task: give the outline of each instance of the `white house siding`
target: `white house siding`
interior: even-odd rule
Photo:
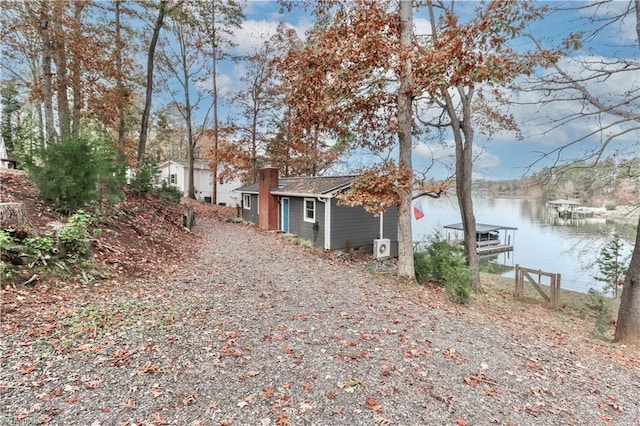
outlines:
[[[241,203],[241,195],[235,191],[241,184],[241,180],[234,180],[229,182],[225,181],[224,183],[218,183],[217,190],[217,198],[218,204],[223,204],[227,206],[234,207],[238,207]]]
[[[9,161],[8,156],[4,142],[4,141],[0,136],[0,167],[5,168],[14,168],[15,166],[15,162]]]
[[[168,183],[173,185],[182,191],[184,196],[188,196],[188,190],[189,168],[185,162],[167,161],[160,165],[161,171],[161,178]],[[207,163],[197,161],[194,165],[194,184],[195,194],[197,199],[203,201],[211,202],[213,191],[213,173],[209,168]],[[230,206],[235,206],[238,202],[237,195],[232,191],[240,185],[239,181],[227,182],[217,185],[217,200],[218,204],[224,204]],[[170,177],[173,173],[176,178],[176,182],[171,184]]]

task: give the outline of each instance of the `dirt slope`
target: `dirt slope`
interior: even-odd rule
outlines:
[[[208,206],[186,200],[180,205],[167,204],[151,194],[140,197],[125,191],[125,198],[114,206],[108,207],[108,212],[102,216],[98,224],[99,231],[94,231],[97,236],[92,243],[92,257],[97,264],[107,268],[111,275],[129,277],[148,277],[159,274],[167,269],[193,255],[198,238],[182,226],[182,216],[185,210],[185,203],[195,205],[198,215],[234,215],[233,209]],[[48,205],[39,199],[37,189],[30,181],[26,172],[13,170],[1,170],[0,175],[0,202],[24,202],[34,234],[40,234],[46,230],[48,225],[58,222],[66,222],[67,218],[58,214]]]

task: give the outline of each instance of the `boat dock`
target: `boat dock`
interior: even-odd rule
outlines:
[[[476,240],[477,254],[484,255],[513,251],[515,242],[515,232],[517,228],[504,225],[483,224],[479,223],[476,226]],[[463,227],[462,223],[457,223],[444,226],[447,231],[447,241],[454,243],[461,241],[461,238],[458,238],[458,232],[463,232]]]
[[[576,201],[569,200],[563,199],[558,199],[556,200],[548,201],[546,205],[550,208],[555,209],[559,217],[563,219],[569,219],[586,218],[593,217],[594,213],[594,209],[587,207],[580,207],[580,203]]]

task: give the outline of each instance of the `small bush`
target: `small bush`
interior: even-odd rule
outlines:
[[[414,253],[414,261],[416,272],[416,277],[420,283],[429,280],[433,280],[443,282],[445,274],[444,270],[447,266],[457,264],[465,264],[465,255],[462,247],[452,245],[436,236],[424,252]]]
[[[29,237],[24,240],[24,245],[31,251],[35,253],[45,253],[50,252],[54,245],[54,241],[51,237],[32,236],[34,237]]]
[[[108,198],[119,191],[118,180],[118,160],[114,150],[109,148],[108,142],[100,139],[78,138],[58,142],[36,151],[36,159],[28,159],[25,165],[42,198],[55,204],[56,208],[63,213],[68,213],[84,207],[90,202],[99,198]]]
[[[310,249],[311,249],[315,248],[314,244],[312,241],[306,240],[296,236],[284,234],[281,238],[294,244],[303,247]]]
[[[608,338],[609,330],[609,326],[613,309],[611,305],[611,300],[599,292],[591,288],[588,293],[589,295],[586,305],[587,309],[591,312],[594,318],[594,328],[592,335],[599,338]]]
[[[91,236],[88,229],[91,218],[89,214],[82,210],[80,210],[70,217],[65,227],[58,231],[57,235],[69,251],[83,255],[88,253],[91,240]]]
[[[448,299],[453,302],[461,304],[468,304],[471,300],[471,282],[473,274],[470,268],[464,264],[453,264],[455,265],[445,266],[443,271],[444,275],[445,288]]]
[[[416,277],[417,283],[424,283],[428,281],[431,277],[431,270],[429,254],[426,252],[415,252],[414,255],[414,266]]]
[[[9,250],[14,242],[15,242],[14,238],[11,235],[11,231],[9,230],[0,230],[0,249],[3,250]]]
[[[450,300],[456,303],[469,303],[471,295],[471,289],[472,271],[466,264],[466,258],[462,247],[454,246],[436,236],[425,252],[414,253],[414,265],[416,273],[416,280],[421,283],[431,280],[444,284],[447,295]]]
[[[140,165],[131,178],[129,184],[130,190],[140,196],[147,193],[151,193],[158,184],[161,172],[156,162],[152,160],[147,160]]]
[[[159,197],[162,200],[169,203],[176,204],[180,203],[182,196],[182,191],[175,186],[169,184],[164,180],[161,181],[161,186],[153,189],[153,193]]]

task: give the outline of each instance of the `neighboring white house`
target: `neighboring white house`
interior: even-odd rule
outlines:
[[[6,149],[3,138],[1,136],[0,139],[0,167],[5,168],[16,168],[16,162],[14,159],[10,159],[6,150]]]
[[[161,172],[161,178],[169,184],[178,188],[182,191],[184,196],[188,196],[189,163],[187,162],[169,160],[164,162],[159,165]],[[211,203],[213,191],[213,173],[207,162],[199,161],[194,162],[194,183],[196,199],[206,202]],[[239,203],[237,194],[232,191],[242,183],[238,180],[234,180],[229,182],[218,182],[217,188],[217,204],[224,205],[235,207]]]

